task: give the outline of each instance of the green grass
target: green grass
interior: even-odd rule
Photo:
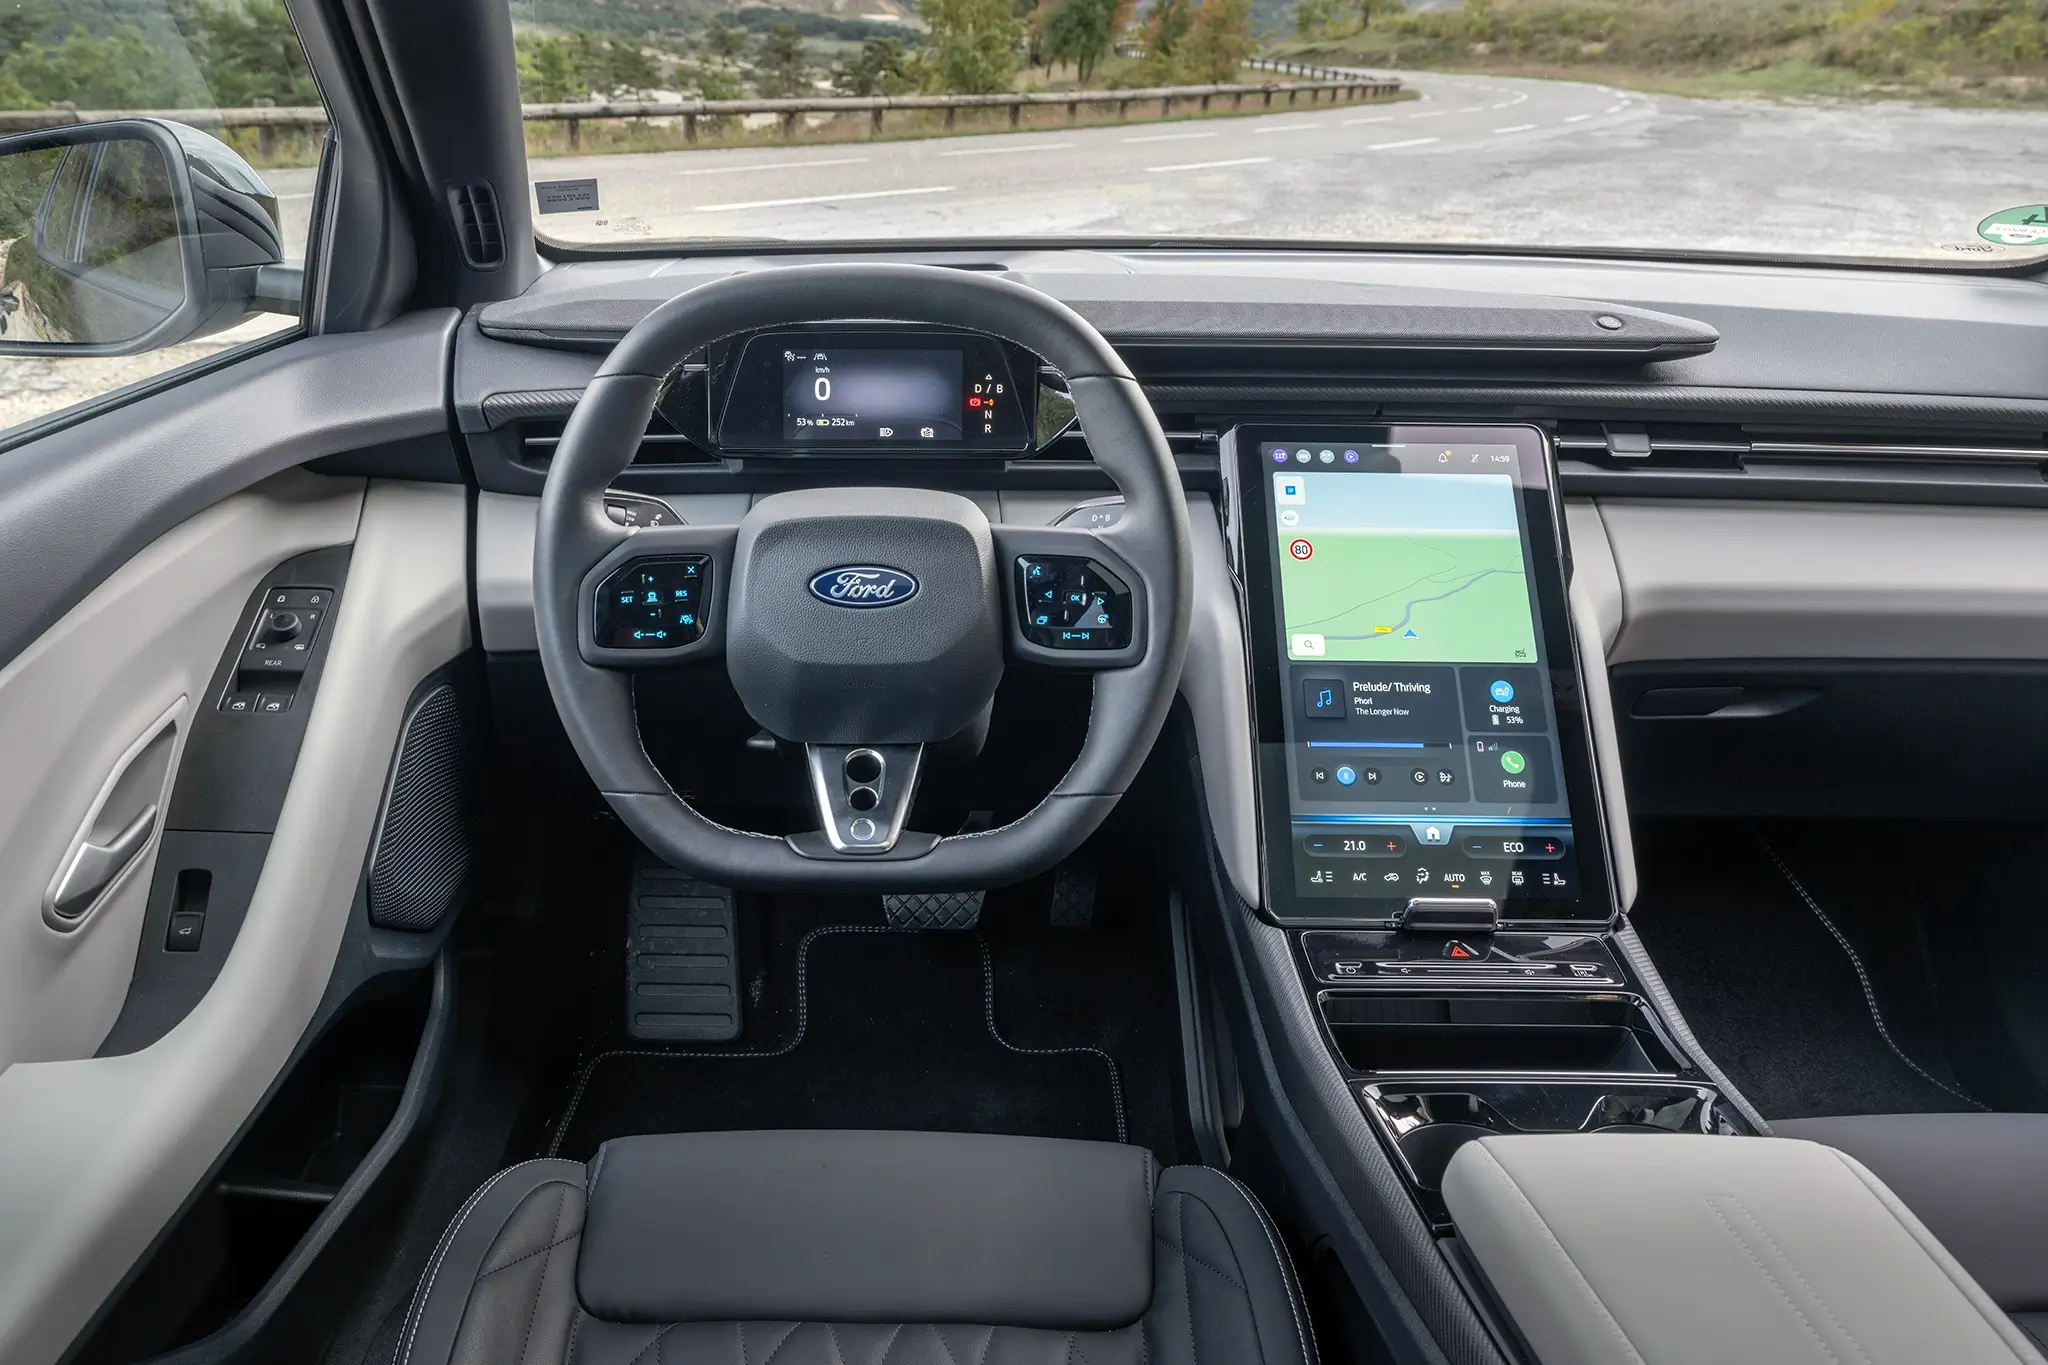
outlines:
[[[1566,77],[1682,94],[1790,99],[1908,99],[1954,105],[2048,105],[2048,0],[1468,0],[1455,10],[1377,16],[1366,29],[1290,40],[1276,46],[1275,55],[1376,66]]]

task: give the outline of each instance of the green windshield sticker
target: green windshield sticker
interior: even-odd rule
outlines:
[[[1988,241],[2016,247],[2048,245],[2048,206],[2036,205],[2018,207],[1998,212],[1984,219],[1978,226],[1978,234]]]

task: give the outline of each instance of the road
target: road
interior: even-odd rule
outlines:
[[[1587,83],[1399,72],[1421,99],[1393,104],[1295,108],[1255,116],[912,140],[540,160],[531,167],[536,179],[598,178],[602,212],[543,217],[540,230],[561,240],[618,245],[655,238],[772,237],[816,239],[1140,234],[1709,250],[1980,259],[2007,253],[1976,239],[1975,224],[1996,210],[2041,201],[2048,154],[2048,112],[1700,100],[1626,93]],[[222,337],[126,360],[12,360],[0,365],[0,428],[198,357],[239,338]],[[306,237],[313,176],[311,169],[269,172],[295,255]]]
[[[2048,113],[1882,105],[1799,105],[1641,95],[1582,83],[1402,72],[1422,98],[1406,103],[1293,109],[1255,116],[908,141],[554,159],[534,163],[535,179],[598,178],[602,212],[544,217],[542,230],[564,240],[617,244],[643,237],[891,238],[900,236],[1152,234],[1578,246],[1647,246],[1761,252],[1935,257],[1984,246],[1973,229],[1987,213],[2041,199],[2039,168],[2048,158]]]

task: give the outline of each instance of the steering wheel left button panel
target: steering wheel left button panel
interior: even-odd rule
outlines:
[[[598,588],[593,610],[593,633],[599,644],[607,648],[634,650],[668,649],[692,644],[703,638],[713,570],[709,555],[686,555],[661,558],[636,558],[612,572]]]

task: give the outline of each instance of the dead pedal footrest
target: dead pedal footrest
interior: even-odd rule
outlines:
[[[697,880],[648,857],[635,865],[629,900],[626,987],[626,1020],[629,1036],[646,1041],[729,1041],[741,1033],[734,891]]]
[[[882,901],[889,926],[900,929],[963,931],[976,928],[986,894],[984,890],[885,896]]]

